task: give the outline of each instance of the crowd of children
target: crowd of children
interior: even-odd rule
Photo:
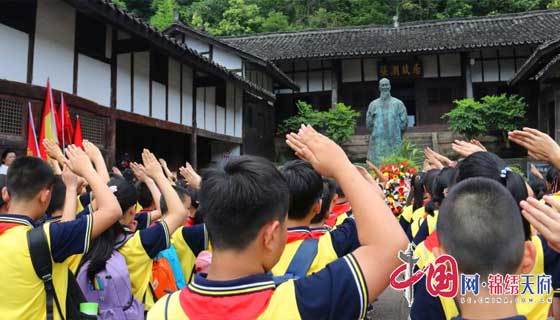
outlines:
[[[389,285],[390,276],[401,263],[398,255],[412,241],[419,271],[448,254],[456,260],[460,275],[476,275],[483,279],[498,275],[549,274],[552,288],[560,288],[560,196],[556,195],[559,186],[560,148],[547,134],[528,128],[510,133],[509,139],[527,149],[530,157],[551,163],[549,173],[526,180],[477,141],[457,141],[452,146],[461,158],[455,162],[427,148],[424,169],[413,177],[407,205],[396,219],[384,198],[382,173],[372,165],[377,181],[363,167],[352,164],[341,147],[306,124],[299,131],[286,135],[286,142],[298,158],[278,167],[266,159],[250,156],[233,157],[198,174],[188,163],[173,174],[165,162],[144,148],[141,163],[127,162],[126,170],[108,169],[99,148],[85,140],[82,148],[71,145],[64,149],[46,139],[43,143],[50,161],[24,156],[17,158],[11,149],[2,155],[4,175],[0,174],[0,284],[0,313],[4,319],[252,319],[366,319],[368,308]],[[554,292],[493,292],[483,285],[478,293],[467,292],[458,298],[431,295],[427,281],[415,283],[410,319],[547,319],[550,315],[560,319]],[[492,298],[489,303],[471,303],[478,298]],[[95,303],[95,315],[89,315],[88,303]],[[525,303],[515,297],[523,297],[540,303]],[[512,303],[496,303],[497,299],[516,301]]]

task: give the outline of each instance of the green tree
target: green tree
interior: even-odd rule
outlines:
[[[155,9],[155,13],[150,19],[150,23],[160,31],[164,29],[173,23],[174,19],[175,11],[177,4],[175,0],[154,0],[152,4],[154,11]]]
[[[560,0],[552,0],[551,2],[547,4],[547,8],[550,9],[556,9],[560,8]]]
[[[267,16],[262,23],[262,25],[259,31],[264,32],[287,31],[291,30],[290,22],[287,16],[280,12],[272,10],[274,11],[269,12]]]
[[[122,9],[126,9],[126,4],[125,0],[112,0],[113,3],[118,7]]]
[[[214,35],[237,35],[257,32],[260,28],[263,22],[263,18],[260,16],[259,7],[255,4],[248,4],[243,0],[229,0],[228,7],[224,12],[222,18],[218,23],[217,26],[211,26],[207,29]]]
[[[464,134],[469,140],[481,135],[487,133],[486,122],[484,118],[484,109],[481,104],[473,99],[469,98],[470,99],[455,100],[456,107],[449,112],[443,115],[442,118],[448,120],[449,127],[455,132],[460,134]]]

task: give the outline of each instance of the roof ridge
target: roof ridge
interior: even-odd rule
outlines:
[[[382,30],[422,28],[427,26],[451,24],[460,22],[481,21],[493,21],[506,20],[516,18],[528,18],[540,15],[549,15],[560,14],[560,9],[547,9],[543,10],[537,10],[502,14],[490,16],[481,16],[461,17],[445,19],[438,19],[414,21],[401,23],[397,29],[391,25],[381,25],[375,24],[356,26],[349,26],[329,28],[317,28],[294,31],[269,32],[236,36],[229,36],[215,37],[218,39],[228,41],[257,39],[277,37],[285,37],[309,34],[323,33],[338,33],[352,31],[375,30]]]

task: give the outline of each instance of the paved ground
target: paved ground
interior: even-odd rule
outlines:
[[[408,319],[409,311],[406,301],[403,296],[401,291],[396,291],[389,287],[385,291],[378,299],[374,304],[373,310],[368,313],[368,319],[375,320],[387,319],[388,320],[404,320]]]

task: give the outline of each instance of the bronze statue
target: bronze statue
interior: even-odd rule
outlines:
[[[402,101],[391,96],[390,92],[391,88],[390,81],[383,77],[379,82],[379,87],[380,97],[371,102],[368,108],[366,122],[367,127],[371,132],[367,158],[376,165],[379,166],[383,158],[389,156],[400,149],[402,142],[402,136],[407,126],[408,121],[406,108]]]

